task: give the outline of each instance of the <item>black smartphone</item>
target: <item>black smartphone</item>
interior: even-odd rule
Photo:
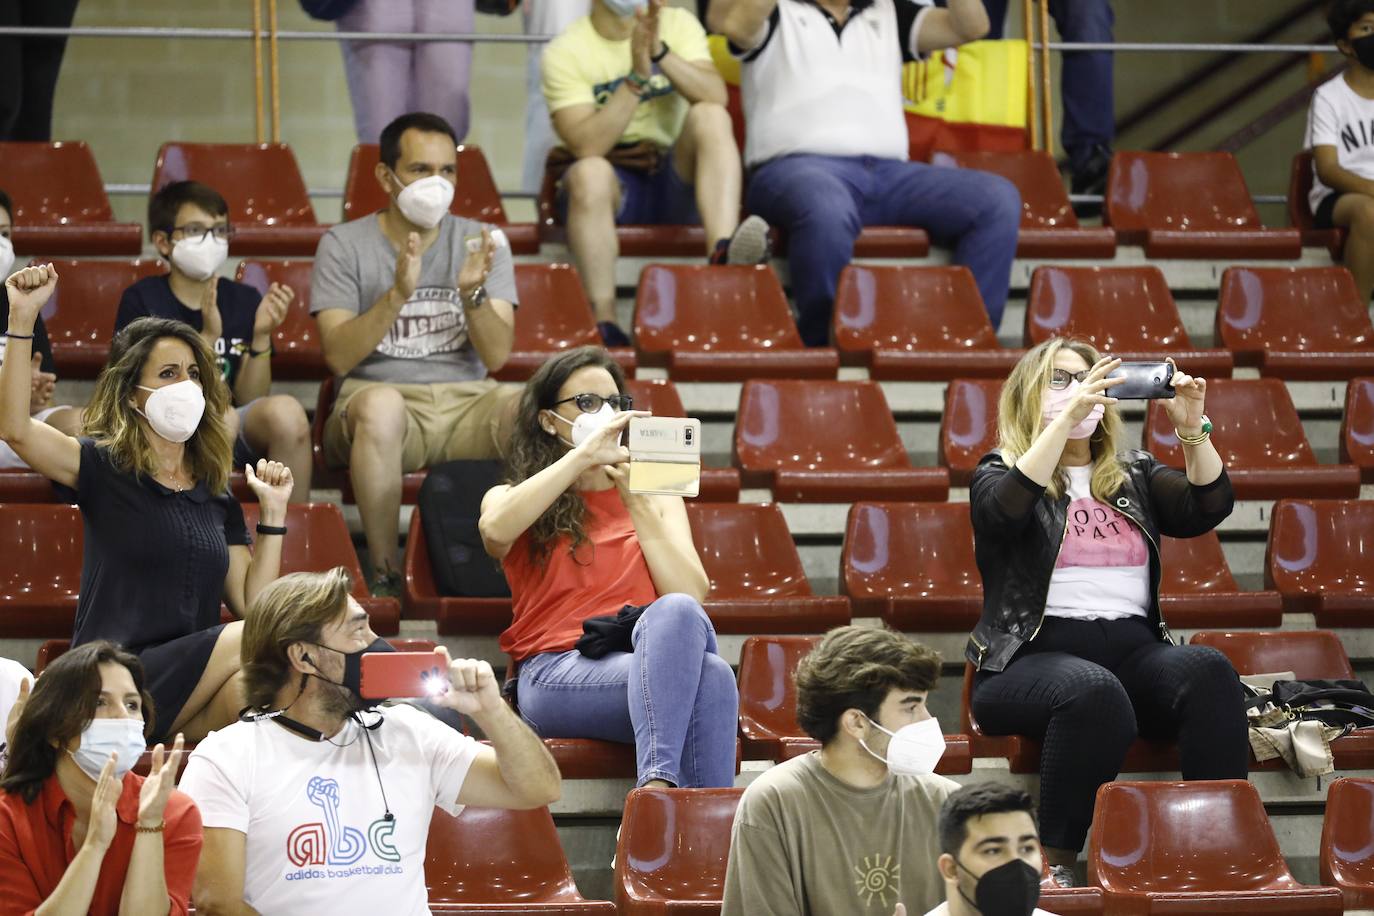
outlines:
[[[1175,367],[1167,362],[1160,362],[1122,362],[1118,368],[1107,375],[1107,379],[1124,378],[1125,382],[1107,389],[1102,393],[1108,396],[1123,400],[1158,399],[1171,398],[1176,394],[1172,382]]]

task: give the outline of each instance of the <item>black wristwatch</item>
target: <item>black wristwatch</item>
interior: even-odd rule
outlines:
[[[464,298],[460,291],[460,300],[464,308],[474,310],[481,307],[488,299],[488,295],[483,283],[478,285],[469,298]]]
[[[665,42],[660,42],[662,49],[657,55],[651,55],[650,59],[651,63],[657,64],[671,51],[670,46]]]

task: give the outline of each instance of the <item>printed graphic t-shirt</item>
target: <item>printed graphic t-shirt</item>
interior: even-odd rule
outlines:
[[[1149,604],[1149,553],[1143,535],[1133,522],[1119,511],[1094,499],[1090,491],[1091,467],[1066,467],[1069,481],[1068,524],[1049,587],[1045,611],[1047,615],[1066,618],[1113,620],[1146,615]]]
[[[199,805],[205,827],[231,829],[247,834],[244,901],[263,914],[348,912],[408,916],[428,913],[424,860],[430,821],[436,805],[456,816],[463,808],[455,802],[480,745],[411,706],[399,705],[383,710],[384,724],[369,733],[376,756],[376,772],[362,727],[351,721],[329,741],[312,742],[269,720],[242,721],[210,734],[192,753],[179,787]],[[385,821],[382,785],[395,820]]]
[[[542,58],[542,88],[550,113],[579,104],[595,105],[598,109],[606,103],[632,69],[631,40],[611,41],[599,35],[588,16],[573,23],[545,49]],[[642,94],[634,115],[620,139],[621,144],[649,140],[661,147],[672,147],[681,130],[689,105],[656,66],[648,86]],[[696,18],[686,9],[666,7],[660,11],[659,36],[676,55],[687,61],[709,61],[711,56],[705,31]]]
[[[417,289],[376,349],[348,373],[348,377],[378,382],[430,384],[484,379],[488,371],[470,340],[466,316],[458,297],[457,278],[466,256],[465,239],[481,236],[484,224],[452,215],[443,217],[438,237],[423,256]],[[397,251],[381,230],[377,213],[332,227],[320,242],[311,276],[311,314],[338,308],[359,314],[371,308],[394,284]],[[492,267],[484,286],[490,298],[518,304],[510,246],[501,230],[489,225],[495,245]]]
[[[940,852],[937,825],[939,809],[958,784],[937,774],[919,777],[890,775],[878,786],[862,790],[844,783],[826,770],[815,751],[770,768],[745,790],[734,819],[721,916],[794,916],[798,914],[849,914],[853,916],[891,916],[898,902],[904,903],[908,913],[924,913],[945,899],[945,887],[936,865]]]
[[[1311,100],[1305,147],[1310,149],[1320,146],[1331,146],[1337,149],[1339,166],[1366,179],[1374,179],[1374,100],[1361,97],[1348,84],[1342,74],[1318,87]],[[1316,175],[1314,163],[1313,185],[1309,195],[1309,204],[1314,214],[1324,197],[1333,192]]]

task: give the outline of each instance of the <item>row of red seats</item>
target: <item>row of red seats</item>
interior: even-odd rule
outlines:
[[[957,377],[1003,377],[1023,351],[1001,347],[970,273],[963,267],[856,266],[849,265],[839,279],[834,320],[835,348],[803,348],[782,285],[770,268],[648,265],[640,275],[634,318],[636,349],[612,351],[622,365],[664,367],[678,380],[738,381],[750,378],[833,378],[841,365],[865,366],[876,380],[942,381]],[[1374,326],[1344,268],[1229,268],[1222,276],[1216,322],[1217,349],[1197,349],[1190,339],[1163,273],[1155,266],[1090,268],[1040,267],[1032,275],[1023,333],[1026,347],[1060,335],[1081,336],[1124,358],[1173,356],[1193,373],[1209,378],[1230,376],[1235,365],[1258,367],[1262,374],[1291,379],[1342,379],[1374,372]],[[44,314],[60,375],[92,379],[106,363],[119,294],[134,281],[166,270],[159,259],[127,261],[57,260],[62,282]],[[514,270],[521,306],[513,352],[497,378],[523,381],[552,353],[600,340],[576,269],[566,265],[520,264]],[[275,339],[274,373],[280,378],[322,379],[328,374],[316,325],[310,314],[310,260],[244,260],[236,278],[264,291],[274,280],[292,287],[298,295]]]
[[[1142,246],[1151,258],[1294,258],[1300,254],[1302,236],[1297,229],[1264,229],[1235,158],[1228,153],[1117,153],[1109,173],[1104,228],[1079,227],[1054,163],[1046,152],[938,153],[935,161],[999,173],[1018,185],[1024,203],[1018,253],[1024,257],[1113,258],[1117,243]],[[154,190],[176,180],[195,179],[214,185],[228,200],[240,232],[230,249],[235,255],[310,255],[327,225],[318,222],[293,152],[285,145],[166,143],[160,148],[152,180]],[[116,223],[90,148],[78,141],[62,143],[0,143],[0,162],[17,207],[15,241],[20,253],[132,254],[140,250],[139,226]],[[459,188],[452,211],[503,225],[516,253],[534,253],[541,242],[563,242],[562,228],[556,224],[553,181],[547,176],[539,198],[540,224],[510,224],[484,156],[477,146],[459,147]],[[698,255],[703,248],[702,229],[694,226],[622,226],[617,229],[623,254],[643,256]],[[385,198],[372,175],[379,155],[375,144],[359,144],[351,154],[344,192],[343,219],[352,219],[385,206]],[[858,257],[924,257],[931,243],[924,230],[905,227],[875,227],[865,230],[856,247]]]
[[[778,504],[692,503],[687,510],[711,585],[705,607],[721,633],[817,633],[859,617],[878,617],[897,629],[916,632],[962,632],[975,624],[983,600],[966,504],[858,503],[850,508],[840,563],[840,596],[814,595]],[[1214,533],[1185,541],[1163,538],[1162,607],[1171,624],[1182,629],[1280,626],[1283,613],[1312,613],[1321,627],[1364,627],[1374,624],[1374,500],[1282,500],[1274,507],[1269,534],[1264,591],[1240,591]],[[355,595],[373,615],[373,628],[384,635],[398,633],[400,617],[435,620],[441,635],[499,634],[510,623],[509,599],[444,597],[436,590],[419,511],[412,514],[404,565],[402,601],[369,596],[339,507],[314,504],[291,506],[282,573],[345,566],[355,574]],[[0,513],[0,638],[59,638],[71,632],[79,589],[83,536],[78,509],[63,505],[3,504]],[[256,519],[256,505],[244,505],[250,527]]]

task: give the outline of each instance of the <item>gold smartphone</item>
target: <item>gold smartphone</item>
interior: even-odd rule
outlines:
[[[630,420],[627,433],[627,447],[630,454],[628,488],[635,493],[695,497],[699,494],[701,463],[701,422],[691,418],[637,417]]]

